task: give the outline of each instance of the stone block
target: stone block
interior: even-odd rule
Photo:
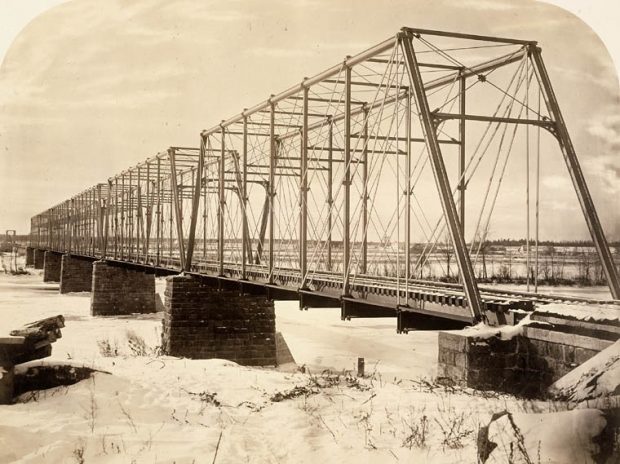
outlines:
[[[581,365],[582,364],[591,358],[599,352],[597,351],[584,348],[581,348],[577,347],[574,352],[575,358],[574,360],[577,365]]]
[[[455,351],[465,352],[467,344],[467,337],[460,333],[456,332],[451,332],[443,331],[439,333],[438,338],[439,342],[439,346]]]
[[[467,369],[461,368],[455,366],[439,363],[438,366],[438,378],[448,378],[452,380],[456,383],[462,385],[466,385],[467,381]]]

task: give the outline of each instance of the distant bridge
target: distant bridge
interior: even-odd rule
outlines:
[[[527,167],[524,206],[527,210],[527,228],[528,239],[538,240],[538,188],[541,145],[546,155],[562,154],[614,299],[620,299],[620,279],[537,44],[532,41],[405,28],[392,37],[200,133],[200,147],[173,147],[31,218],[31,247],[107,260],[164,273],[189,272],[211,277],[221,286],[282,299],[300,299],[302,306],[341,306],[343,318],[397,316],[399,330],[431,324],[467,324],[485,319],[509,323],[513,309],[529,309],[535,301],[551,301],[558,297],[477,287],[474,269],[489,230],[501,186],[511,177],[508,160],[516,158]],[[456,263],[460,285],[416,279],[421,268],[430,260],[437,259],[437,246],[446,237]],[[527,248],[528,269],[537,267],[537,255]],[[466,238],[466,211],[476,228]],[[535,198],[531,201],[530,183],[535,183]]]

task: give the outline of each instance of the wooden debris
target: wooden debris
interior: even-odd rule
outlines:
[[[60,329],[64,327],[64,318],[61,314],[57,316],[48,318],[30,323],[18,329],[12,330],[9,337],[4,337],[0,338],[0,365],[14,365],[50,356],[52,351],[51,344],[62,336]]]

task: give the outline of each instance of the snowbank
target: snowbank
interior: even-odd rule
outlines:
[[[582,402],[588,400],[608,398],[616,395],[616,408],[620,402],[620,339],[613,344],[585,362],[554,383],[550,388],[550,392],[556,396],[572,402]]]
[[[516,336],[523,334],[524,327],[531,323],[530,316],[529,314],[520,320],[518,324],[511,326],[493,327],[482,323],[463,329],[458,333],[468,336],[484,339],[495,337],[497,337],[503,340],[509,340]]]
[[[393,462],[476,463],[478,430],[496,412],[507,408],[514,413],[556,410],[558,403],[522,401],[510,396],[436,384],[437,332],[422,331],[397,336],[393,319],[340,321],[338,310],[320,309],[299,312],[294,303],[276,304],[277,330],[282,332],[296,361],[307,368],[306,372],[287,373],[265,368],[247,368],[225,360],[189,360],[156,355],[156,347],[160,342],[162,314],[121,317],[90,317],[88,294],[60,295],[55,284],[41,284],[40,273],[18,278],[0,275],[0,332],[55,314],[64,314],[66,322],[62,338],[55,343],[52,357],[33,365],[69,364],[103,371],[73,385],[22,394],[17,404],[0,407],[0,462],[41,463],[59,462],[115,463],[187,463],[212,462],[217,452],[217,463],[328,463]],[[354,370],[357,356],[365,357],[369,377],[359,379],[341,370]],[[129,343],[128,332],[144,339],[144,352],[138,355]],[[163,292],[163,280],[157,280],[157,292]],[[329,367],[340,375],[321,372]],[[598,417],[588,416],[596,427]]]
[[[607,423],[602,413],[598,410],[582,409],[578,410],[539,414],[515,414],[507,413],[494,418],[488,427],[486,449],[488,454],[484,463],[504,463],[508,462],[531,463],[595,463],[601,451],[598,440]]]
[[[536,313],[541,313],[549,315],[553,315],[570,318],[577,320],[597,322],[610,322],[616,325],[620,325],[620,305],[602,304],[598,305],[584,304],[551,303],[546,305],[541,305],[536,308]]]

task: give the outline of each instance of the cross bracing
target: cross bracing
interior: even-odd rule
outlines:
[[[32,218],[32,245],[73,253],[220,276],[227,279],[295,290],[298,294],[339,299],[343,304],[357,301],[468,321],[484,319],[486,310],[518,306],[510,295],[479,289],[475,277],[480,255],[502,196],[513,194],[511,165],[527,165],[526,220],[515,218],[515,223],[527,222],[528,239],[538,228],[538,208],[534,227],[529,223],[538,200],[538,172],[541,157],[562,155],[614,298],[620,298],[618,274],[536,42],[405,28],[393,37],[322,72],[200,133],[198,148],[173,147]],[[442,285],[419,278],[422,270],[430,264],[458,277],[458,284]],[[454,265],[439,259],[438,249],[452,249]],[[528,268],[535,265],[528,242]],[[536,184],[535,195],[530,190],[530,182]]]

